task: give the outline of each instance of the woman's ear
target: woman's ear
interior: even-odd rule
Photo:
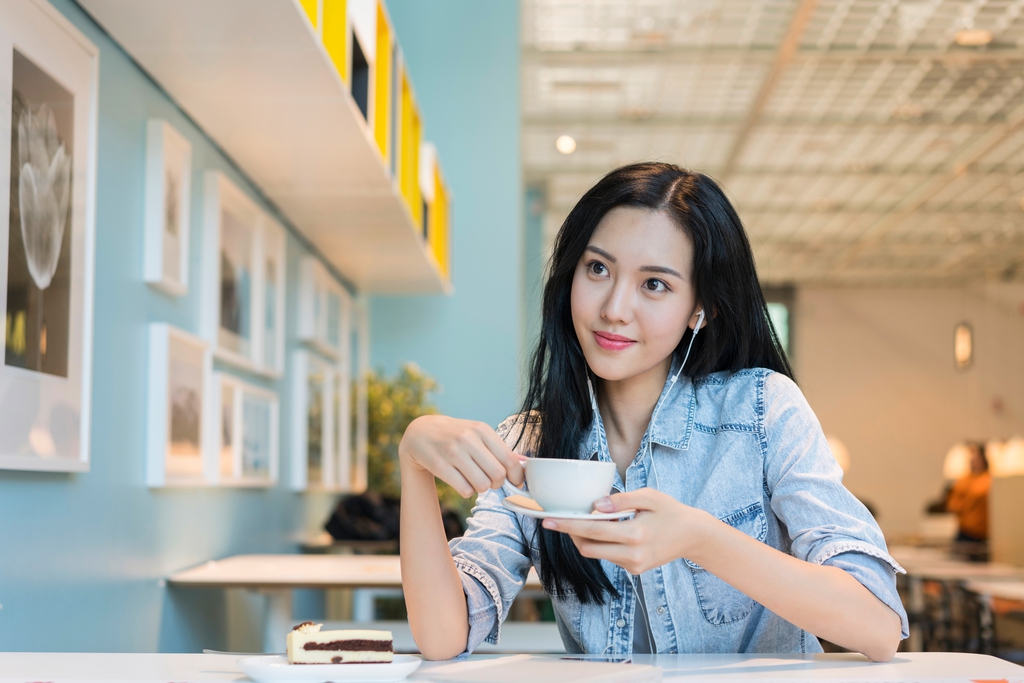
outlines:
[[[707,323],[707,315],[705,314],[703,305],[699,304],[700,308],[694,311],[693,315],[692,315],[688,325],[693,330],[697,330],[703,328]]]

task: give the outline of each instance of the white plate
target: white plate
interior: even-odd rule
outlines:
[[[516,513],[539,519],[547,518],[581,520],[618,520],[631,518],[635,516],[636,511],[631,509],[607,513],[583,513],[539,511],[519,505],[504,498],[501,504],[506,508]]]
[[[422,661],[419,657],[408,655],[394,655],[393,662],[389,663],[355,664],[324,664],[290,665],[284,655],[266,655],[241,658],[238,664],[245,674],[258,683],[324,683],[330,681],[343,683],[402,681],[418,668]]]

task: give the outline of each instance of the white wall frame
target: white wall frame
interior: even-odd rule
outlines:
[[[147,138],[145,196],[145,239],[144,280],[153,287],[171,296],[187,295],[188,285],[191,201],[191,144],[165,120],[152,119],[147,122]]]
[[[352,374],[353,366],[351,354],[352,342],[348,317],[346,314],[345,333],[342,338],[342,346],[335,376],[335,409],[334,438],[337,478],[339,489],[351,493],[358,478],[353,475],[353,451]]]
[[[19,201],[19,226],[4,222],[0,228],[0,333],[5,356],[0,361],[0,469],[81,472],[89,470],[90,448],[98,82],[99,50],[71,22],[44,0],[5,0],[0,8],[0,218],[13,217],[12,202]],[[54,234],[34,244],[57,244],[59,250],[23,249],[23,235],[50,229],[56,222],[43,220],[26,221],[27,212],[20,209],[23,175],[12,185],[11,170],[28,165],[40,173],[65,173],[64,194],[53,200],[66,206],[68,220],[60,225],[59,240]],[[45,130],[55,133],[57,144],[46,150],[47,159],[16,159],[12,165],[12,138],[19,139],[19,126],[29,110],[33,115],[25,127],[30,138]],[[23,309],[10,308],[12,288],[25,292]],[[16,248],[21,264],[14,270],[10,264]],[[22,108],[17,122],[12,117],[16,101]],[[46,188],[58,193],[56,180]]]
[[[271,377],[279,377],[283,368],[283,326],[285,318],[286,242],[283,228],[265,213],[240,189],[220,171],[206,172],[204,183],[203,283],[201,335],[211,344],[217,359],[246,371]],[[280,277],[268,288],[268,269],[271,265]],[[273,331],[267,339],[268,317],[275,315]]]
[[[214,373],[209,406],[206,452],[206,471],[209,482],[223,486],[252,487],[273,487],[278,480],[279,464],[279,400],[274,392],[223,373]]]
[[[326,268],[316,257],[308,256],[302,260],[300,279],[300,308],[298,337],[312,348],[323,354],[336,359],[342,356],[350,326],[351,298],[345,288],[328,272]]]
[[[147,456],[146,479],[148,487],[204,486],[209,484],[207,461],[208,404],[212,369],[212,358],[206,341],[164,323],[151,323],[148,328],[149,364],[147,414]]]
[[[335,368],[310,352],[302,349],[293,352],[292,376],[291,447],[291,488],[295,491],[339,491],[333,442],[335,413],[334,407]]]
[[[260,320],[263,327],[259,340],[261,366],[263,374],[275,377],[283,376],[285,361],[285,311],[287,272],[287,240],[284,228],[276,221],[264,214],[263,221],[262,261],[263,265],[262,291]]]
[[[352,431],[352,453],[351,474],[348,481],[349,490],[353,492],[361,492],[366,490],[368,483],[368,374],[370,367],[370,326],[368,306],[364,298],[361,297],[355,301],[352,309],[354,349],[350,353],[355,369],[353,381],[355,385],[354,425]]]

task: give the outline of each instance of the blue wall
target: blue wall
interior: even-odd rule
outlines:
[[[164,320],[196,334],[199,314],[201,170],[220,169],[259,201],[258,193],[227,159],[72,1],[54,0],[54,4],[100,48],[96,261],[91,472],[73,475],[0,472],[0,650],[127,651],[175,651],[225,647],[227,611],[222,591],[170,592],[160,581],[169,573],[210,559],[238,553],[294,550],[293,535],[322,523],[330,503],[328,496],[290,493],[283,484],[274,490],[148,490],[144,484],[145,406],[147,367],[146,323]],[[180,300],[165,297],[142,282],[145,121],[151,117],[165,118],[192,142],[194,164],[190,292]],[[292,234],[288,237],[288,328],[295,329],[298,261],[306,250]],[[287,473],[289,382],[275,383],[282,401],[281,450],[283,471]]]
[[[454,195],[452,256],[455,295],[372,299],[373,365],[391,372],[404,361],[414,361],[444,386],[436,401],[444,413],[495,424],[516,409],[524,350],[522,197],[519,140],[519,14],[516,0],[388,0],[387,4],[410,71],[425,123],[425,138],[437,143],[441,163]]]

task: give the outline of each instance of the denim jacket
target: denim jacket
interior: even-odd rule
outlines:
[[[719,373],[696,380],[667,381],[636,458],[628,468],[624,482],[617,472],[615,489],[626,492],[650,486],[709,513],[763,543],[808,562],[841,567],[899,615],[904,639],[908,636],[907,616],[896,590],[895,573],[904,571],[888,554],[883,535],[869,512],[842,484],[842,472],[830,452],[817,419],[796,384],[783,375],[761,368]],[[692,561],[679,559],[639,575],[655,653],[822,652],[817,638],[779,617]],[[512,492],[507,487],[480,494],[464,535],[449,544],[466,593],[470,628],[466,652],[471,652],[483,641],[497,643],[501,626],[531,567],[539,567],[538,520],[506,510],[500,501]],[[556,620],[566,650],[571,653],[629,654],[632,648],[634,628],[646,628],[627,571],[609,562],[600,561],[619,597],[609,596],[604,605],[583,605],[571,596],[552,598]],[[602,422],[598,413],[578,457],[611,461]],[[511,446],[524,421],[514,416],[497,428]],[[519,451],[531,456],[528,436],[519,443]]]

